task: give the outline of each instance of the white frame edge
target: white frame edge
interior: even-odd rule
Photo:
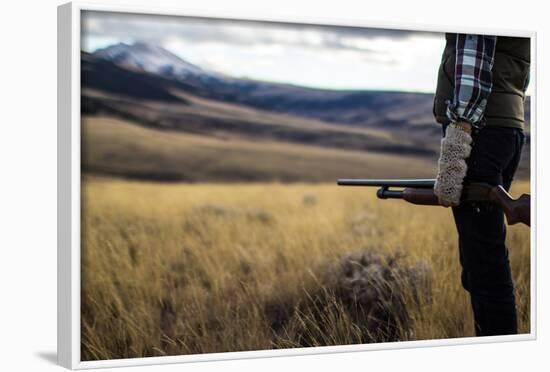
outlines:
[[[530,102],[530,137],[531,141],[530,152],[530,168],[531,206],[530,253],[530,301],[530,311],[531,333],[533,340],[537,340],[537,295],[537,259],[536,261],[538,242],[538,209],[537,205],[538,193],[538,188],[537,183],[538,179],[537,170],[537,152],[538,146],[537,123],[538,117],[537,117],[538,81],[537,32],[532,32],[531,39],[531,50],[532,76],[530,76],[530,84],[533,84],[533,92]]]
[[[298,17],[287,15],[267,15],[247,13],[232,14],[228,12],[200,11],[195,10],[93,3],[76,1],[58,6],[58,90],[57,94],[58,130],[58,293],[57,303],[58,307],[57,327],[58,364],[69,369],[86,369],[130,366],[259,358],[410,348],[444,346],[532,340],[536,340],[536,287],[537,205],[536,150],[538,141],[536,135],[536,69],[536,31],[500,30],[477,28],[461,28],[430,25],[383,23],[361,20],[330,19],[318,17]],[[473,337],[450,339],[410,341],[391,343],[327,346],[323,347],[249,351],[106,360],[82,362],[80,358],[81,339],[80,322],[80,184],[80,19],[82,10],[196,17],[203,17],[289,23],[399,29],[439,32],[462,32],[527,37],[531,38],[531,56],[534,74],[531,81],[534,86],[531,102],[531,180],[532,196],[531,259],[531,329],[529,334],[477,338]]]
[[[78,320],[74,319],[74,291],[75,279],[72,272],[73,264],[73,252],[79,251],[79,247],[73,245],[72,240],[74,223],[72,216],[72,165],[73,145],[72,133],[76,123],[73,118],[75,111],[73,105],[74,101],[73,72],[75,65],[72,57],[73,43],[73,5],[69,3],[58,7],[57,61],[57,75],[58,79],[57,98],[58,131],[57,136],[57,165],[58,169],[57,180],[58,184],[57,189],[57,265],[58,269],[57,290],[57,351],[58,363],[67,368],[75,367],[74,360],[73,345],[75,341],[73,325]]]

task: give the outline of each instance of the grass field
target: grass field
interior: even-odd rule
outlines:
[[[286,184],[270,183],[236,184],[171,184],[136,182],[86,177],[83,181],[82,262],[82,359],[87,360],[248,350],[370,342],[377,338],[362,331],[361,324],[329,290],[324,291],[329,273],[337,271],[344,256],[368,251],[385,256],[403,252],[398,264],[404,268],[422,263],[430,276],[430,293],[419,300],[404,296],[408,314],[407,329],[398,330],[397,340],[436,339],[474,335],[467,293],[460,286],[456,234],[449,209],[415,206],[399,201],[378,201],[374,189],[339,188],[331,184]],[[530,332],[530,297],[529,282],[530,272],[529,229],[523,225],[509,228],[508,240],[517,293],[520,333]],[[516,184],[512,194],[528,191],[528,183]]]

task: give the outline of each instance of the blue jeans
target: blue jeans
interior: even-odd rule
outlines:
[[[500,207],[487,203],[464,203],[452,209],[458,235],[460,262],[462,269],[461,278],[462,286],[469,292],[475,321],[475,331],[477,336],[517,334],[517,320],[513,282],[506,244],[506,226],[504,214]],[[467,161],[468,169],[465,181],[485,182],[494,185],[501,185],[508,191],[520,160],[522,147],[525,141],[525,134],[517,128],[493,127],[485,127],[472,133],[472,151]],[[443,136],[447,126],[443,125]]]

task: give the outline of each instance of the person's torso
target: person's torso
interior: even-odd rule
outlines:
[[[524,108],[525,90],[529,79],[530,57],[530,38],[504,37],[499,36],[496,43],[494,64],[492,70],[492,89],[488,99],[484,117],[487,125],[521,128],[524,126]],[[446,36],[446,44],[438,74],[438,79],[433,110],[437,121],[441,123],[450,122],[446,116],[446,100],[452,101],[454,93],[454,75],[456,55],[456,34],[448,34]]]

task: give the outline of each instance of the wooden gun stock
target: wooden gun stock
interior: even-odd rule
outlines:
[[[500,206],[504,212],[509,225],[513,225],[519,223],[523,223],[528,226],[530,226],[530,195],[526,194],[522,194],[518,199],[514,199],[502,186],[494,186],[489,189],[488,196],[489,201]],[[410,203],[420,205],[440,205],[437,197],[431,189],[406,188],[402,190],[402,198]]]
[[[509,225],[513,225],[520,222],[530,226],[530,195],[526,194],[523,194],[517,199],[512,198],[510,194],[501,186],[497,186],[492,188],[489,194],[491,200],[502,208],[506,216]]]

